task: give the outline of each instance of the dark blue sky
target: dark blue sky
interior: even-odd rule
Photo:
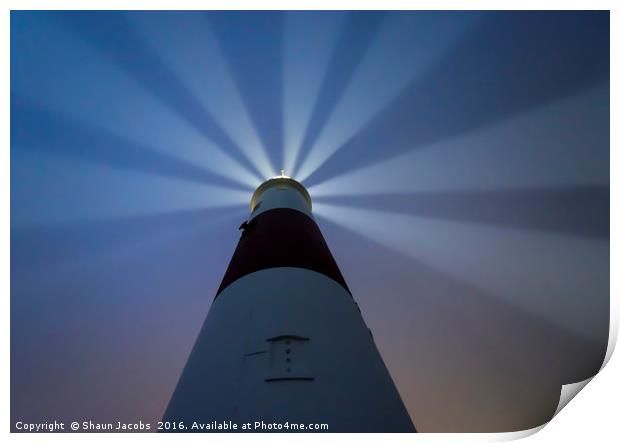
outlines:
[[[234,249],[253,188],[282,169],[309,188],[318,221],[419,431],[507,431],[535,427],[554,412],[561,385],[590,377],[602,362],[607,342],[609,298],[609,12],[11,12],[11,399],[13,420],[156,420],[161,416]]]

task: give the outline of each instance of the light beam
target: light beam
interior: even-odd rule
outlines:
[[[586,337],[591,336],[595,339],[601,326],[597,315],[589,316],[588,312],[601,312],[592,306],[608,303],[609,286],[607,263],[609,252],[608,241],[584,239],[577,237],[486,226],[469,223],[444,221],[426,217],[390,214],[369,210],[356,209],[315,202],[313,210],[316,214],[407,256],[412,257],[476,287],[483,289],[555,324]]]
[[[366,194],[517,189],[540,187],[589,185],[604,185],[609,183],[608,169],[609,151],[605,147],[609,146],[609,119],[602,117],[609,114],[609,87],[601,87],[512,118],[490,128],[485,128],[465,136],[418,148],[387,160],[333,178],[310,187],[309,191],[313,197]]]
[[[58,223],[106,219],[189,209],[246,206],[249,200],[249,193],[220,187],[192,184],[182,181],[133,172],[129,173],[105,166],[45,155],[22,149],[12,149],[11,162],[12,176],[20,178],[12,182],[12,197],[20,201],[20,205],[14,205],[11,215],[11,226],[21,228]]]
[[[330,118],[319,135],[297,174],[298,179],[303,180],[309,176],[377,114],[394,100],[402,90],[437,59],[474,23],[477,16],[471,13],[450,13],[422,12],[408,13],[398,12],[390,15],[362,61],[352,80],[343,93]]]
[[[43,14],[16,15],[11,25],[28,27],[29,31],[20,39],[13,42],[12,52],[27,53],[36,50],[39,57],[35,59],[28,57],[15,57],[11,66],[12,74],[11,90],[43,107],[68,115],[75,119],[109,131],[197,165],[212,172],[237,181],[251,189],[262,181],[208,140],[118,67],[110,63],[96,50],[60,27]]]
[[[325,75],[328,63],[333,52],[338,32],[341,28],[344,14],[338,11],[329,12],[303,11],[286,12],[284,23],[284,83],[283,87],[284,149],[283,157],[284,161],[284,169],[292,173],[296,164],[303,139]]]
[[[128,15],[140,35],[151,45],[185,85],[194,95],[234,142],[252,164],[256,166],[264,178],[272,176],[275,170],[250,118],[246,107],[234,82],[228,65],[216,39],[209,27],[208,21],[194,12],[153,12],[146,14],[142,12],[133,12]],[[166,34],[160,31],[166,29]]]

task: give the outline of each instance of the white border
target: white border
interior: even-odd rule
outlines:
[[[44,0],[2,1],[3,12],[0,24],[0,60],[2,68],[2,80],[0,88],[0,138],[2,145],[0,152],[0,202],[2,209],[0,237],[0,281],[3,297],[2,313],[4,334],[1,344],[4,363],[1,367],[3,402],[1,408],[5,435],[9,433],[10,380],[9,376],[10,312],[9,300],[10,288],[9,274],[10,252],[9,240],[10,220],[9,216],[10,206],[9,116],[10,104],[9,68],[10,56],[10,9],[17,9],[260,9],[481,9],[611,9],[611,79],[618,79],[618,17],[611,1],[571,1],[555,2],[544,0],[532,0],[496,2],[488,1],[419,1],[385,0],[380,2],[319,0],[276,1],[270,0],[259,2],[249,0],[217,1],[181,0],[171,1],[159,0],[107,1],[93,0],[86,3],[67,0],[48,1]],[[620,366],[616,357],[608,363],[599,375],[595,376],[586,389],[578,394],[579,399],[571,402],[541,431],[530,437],[531,441],[547,442],[552,441],[581,442],[585,439],[608,441],[618,437],[616,401],[620,388],[619,378]],[[401,440],[473,441],[506,440],[525,437],[537,430],[518,433],[498,434],[449,434],[385,435],[355,434],[355,440],[369,441],[378,439]],[[618,299],[618,238],[611,229],[611,293],[612,313],[610,333],[611,345],[615,345],[618,326]],[[280,438],[290,440],[291,435],[271,434],[220,434],[216,435],[185,435],[181,438],[231,440],[247,438],[272,442]],[[47,434],[50,439],[63,441],[108,441],[110,434],[66,434]],[[618,189],[618,180],[611,173],[611,227],[618,224],[618,209],[615,199]],[[178,435],[144,434],[122,434],[114,437],[122,440],[152,438],[179,438]],[[297,434],[293,438],[303,440],[319,438],[334,441],[350,437],[336,434],[321,435],[311,434]],[[611,122],[617,122],[618,89],[611,83]],[[611,146],[618,147],[618,124],[611,124]],[[10,438],[29,441],[43,437],[28,434],[10,434]],[[618,154],[611,148],[611,171],[618,171]],[[606,360],[611,356],[609,351]]]

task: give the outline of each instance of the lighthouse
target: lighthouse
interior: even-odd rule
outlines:
[[[196,431],[229,429],[241,431],[282,430],[320,430],[332,432],[415,432],[415,428],[348,287],[313,217],[311,197],[302,184],[283,174],[260,184],[251,198],[249,218],[240,226],[241,234],[238,244],[162,420],[170,431]]]

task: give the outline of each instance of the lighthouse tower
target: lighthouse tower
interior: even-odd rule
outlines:
[[[241,225],[241,237],[165,413],[164,422],[183,422],[186,431],[192,423],[232,422],[237,424],[252,423],[250,430],[278,430],[288,423],[282,430],[305,430],[309,425],[327,424],[329,432],[416,432],[412,422],[343,277],[313,217],[311,199],[307,191],[299,182],[283,175],[265,181],[256,190],[251,199],[249,219]]]

